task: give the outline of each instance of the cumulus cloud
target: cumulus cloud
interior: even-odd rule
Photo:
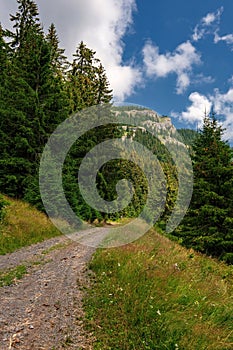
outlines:
[[[218,32],[216,32],[214,38],[214,43],[217,43],[221,41],[226,43],[228,45],[233,45],[233,34],[229,34],[221,36],[219,36]]]
[[[191,104],[187,108],[186,110],[180,113],[172,112],[172,116],[184,121],[192,124],[196,123],[200,126],[202,124],[204,115],[210,113],[211,109],[213,109],[215,113],[223,118],[222,123],[225,130],[224,138],[229,140],[229,141],[233,142],[233,87],[230,87],[227,92],[223,93],[220,92],[219,89],[215,89],[213,93],[207,96],[203,95],[198,92],[194,92],[190,94],[189,99]]]
[[[224,137],[232,142],[233,142],[233,87],[230,87],[228,91],[225,93],[221,93],[217,88],[215,91],[213,96],[210,96],[210,100],[211,99],[216,113],[224,117],[223,126],[226,129]]]
[[[101,61],[105,67],[110,84],[113,89],[115,99],[122,100],[133,93],[135,87],[142,82],[141,72],[139,68],[134,66],[133,61],[126,64],[123,61],[124,45],[123,38],[133,22],[133,14],[136,9],[136,0],[53,0],[47,1],[41,0],[37,0],[42,22],[47,29],[51,22],[55,23],[61,42],[61,46],[65,48],[67,54],[70,59],[75,51],[78,44],[83,40],[88,47],[96,51],[96,55]],[[0,13],[8,16],[10,10],[12,14],[14,0],[0,0]]]
[[[191,74],[193,65],[199,64],[201,63],[200,54],[196,50],[194,46],[188,41],[181,44],[176,48],[174,52],[169,52],[165,54],[160,54],[158,46],[153,45],[150,41],[146,43],[143,49],[143,59],[146,71],[147,76],[153,78],[167,77],[168,75],[173,73],[177,75],[176,90],[178,94],[183,93],[190,84],[190,74]]]
[[[172,112],[172,117],[177,117],[181,120],[186,121],[191,124],[196,123],[200,123],[203,121],[203,117],[205,113],[209,114],[211,110],[212,104],[210,100],[205,96],[197,92],[194,92],[189,95],[189,100],[192,104],[186,109],[187,110],[180,113]]]
[[[193,33],[192,38],[194,41],[198,41],[204,37],[209,34],[214,34],[218,28],[220,22],[221,16],[223,12],[224,8],[222,7],[221,7],[215,12],[209,13],[204,17],[201,19],[200,23],[195,26]]]

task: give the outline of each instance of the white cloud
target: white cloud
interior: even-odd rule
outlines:
[[[233,87],[230,87],[226,93],[220,93],[219,89],[215,89],[212,95],[204,96],[198,92],[194,92],[190,94],[189,99],[191,103],[186,110],[180,113],[172,112],[172,116],[184,121],[192,124],[197,123],[200,125],[202,124],[205,113],[209,114],[212,108],[217,115],[223,117],[222,125],[226,130],[224,134],[224,138],[229,140],[229,141],[233,142]]]
[[[213,23],[216,19],[216,17],[217,17],[215,13],[208,13],[202,20],[202,21],[205,25],[209,25]],[[218,11],[217,16],[219,13]]]
[[[152,42],[147,42],[143,49],[143,58],[147,76],[154,78],[166,77],[172,73],[177,75],[177,81],[176,85],[178,94],[182,94],[190,84],[190,75],[192,71],[192,66],[196,64],[200,64],[201,62],[200,56],[197,52],[194,46],[188,41],[181,44],[176,48],[174,52],[169,52],[165,54],[159,54],[159,48],[151,43]]]
[[[123,61],[124,45],[123,38],[127,31],[133,23],[133,13],[136,9],[136,0],[53,0],[47,1],[41,0],[37,0],[42,22],[43,22],[46,29],[53,21],[57,28],[62,47],[66,48],[66,53],[70,59],[75,51],[78,44],[83,40],[88,47],[96,51],[96,55],[102,62],[105,68],[116,99],[123,99],[133,93],[135,87],[142,82],[140,69],[132,63],[124,64]],[[14,13],[15,0],[0,0],[0,13],[7,17],[9,12]]]
[[[198,41],[204,37],[209,34],[213,34],[215,33],[220,22],[220,19],[224,9],[225,8],[221,7],[215,12],[209,13],[204,17],[203,17],[198,25],[194,28],[194,32],[193,33],[192,38],[194,41]]]
[[[232,87],[233,83],[233,75],[228,79],[228,82]]]
[[[115,88],[114,90],[115,94],[114,94],[116,101],[124,101],[124,100],[126,96],[130,96],[133,92],[134,91],[135,85],[139,84],[142,85],[142,76],[140,70],[132,67],[130,66],[123,66],[119,64],[116,64],[111,66],[109,70],[108,69],[107,74],[109,81],[114,83]]]
[[[195,77],[192,78],[192,84],[203,84],[201,83],[207,84],[211,84],[215,82],[215,78],[214,78],[211,76],[206,76],[202,73],[198,74],[196,74]]]
[[[184,73],[180,73],[177,78],[177,94],[182,94],[190,84],[190,79],[188,74],[183,72]]]
[[[210,97],[214,106],[214,109],[216,113],[224,117],[223,126],[224,127],[226,128],[224,137],[232,142],[233,142],[233,87],[231,87],[226,93],[222,93],[217,89],[215,90],[214,95]]]
[[[172,117],[177,117],[181,120],[186,121],[189,123],[200,123],[203,121],[203,117],[205,113],[210,113],[212,105],[211,101],[205,96],[198,93],[198,92],[194,92],[190,94],[189,99],[191,103],[191,104],[187,109],[187,110],[179,114],[174,112],[172,112]]]
[[[215,12],[209,13],[204,17],[202,18],[200,22],[194,29],[193,33],[192,38],[194,41],[198,41],[203,38],[207,35],[213,35],[214,37],[214,43],[216,44],[220,42],[224,42],[228,45],[233,45],[233,34],[227,34],[220,36],[219,34],[220,28],[220,24],[221,16],[223,12],[224,8],[222,7]]]
[[[218,32],[215,32],[214,41],[214,43],[217,43],[221,41],[226,42],[227,45],[232,45],[233,43],[233,34],[229,34],[221,36],[219,36]]]

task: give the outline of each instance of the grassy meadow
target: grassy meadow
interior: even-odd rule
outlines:
[[[162,350],[222,350],[233,349],[233,266],[228,266],[223,263],[179,246],[178,244],[159,234],[153,229],[139,241],[117,248],[97,251],[89,265],[94,274],[91,287],[88,292],[85,302],[87,317],[87,328],[95,333],[96,340],[94,349],[131,350],[155,349]]]

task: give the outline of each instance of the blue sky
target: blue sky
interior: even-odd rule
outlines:
[[[114,94],[115,100],[136,103],[156,110],[159,114],[171,116],[175,126],[194,127],[200,125],[205,111],[209,112],[212,107],[221,116],[221,120],[227,129],[226,138],[233,142],[233,25],[232,17],[233,13],[233,0],[197,0],[193,1],[175,0],[53,0],[47,1],[37,0],[42,22],[46,30],[50,23],[54,22],[57,28],[61,42],[61,46],[66,49],[67,55],[71,58],[78,43],[82,40],[90,47],[96,51],[96,56],[100,58],[106,69]],[[10,26],[7,20],[9,13],[14,13],[16,8],[16,0],[0,0],[0,20],[4,26]]]
[[[133,32],[125,38],[126,48],[125,56],[130,58],[130,51],[134,52],[139,64],[144,60],[144,71],[145,87],[137,89],[135,95],[130,96],[128,100],[146,105],[156,110],[161,114],[172,116],[175,125],[194,127],[201,122],[205,109],[208,113],[212,106],[216,112],[223,114],[227,130],[227,137],[233,139],[232,131],[233,125],[233,79],[233,24],[232,20],[233,8],[233,2],[213,0],[189,2],[181,0],[173,2],[169,0],[161,1],[137,1],[137,12],[134,16]],[[139,43],[143,43],[144,53],[137,51]],[[148,60],[145,64],[145,54]]]

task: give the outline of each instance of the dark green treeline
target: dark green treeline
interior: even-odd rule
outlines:
[[[233,263],[233,153],[229,143],[223,140],[224,130],[216,118],[215,114],[213,113],[204,117],[204,123],[193,145],[193,151],[192,156],[194,176],[194,185],[193,194],[190,206],[186,216],[181,224],[174,233],[186,247],[195,249],[204,253],[220,258],[229,263]]]
[[[0,192],[18,198],[24,199],[34,204],[41,209],[43,208],[40,198],[38,183],[38,171],[41,154],[48,138],[58,125],[72,114],[90,106],[111,102],[112,94],[102,63],[95,57],[95,52],[87,47],[82,41],[79,45],[70,63],[65,56],[64,50],[59,47],[59,40],[53,23],[45,34],[39,19],[38,7],[33,0],[18,0],[18,9],[15,15],[10,16],[13,26],[13,31],[0,27],[0,147],[1,151],[0,166]],[[79,154],[76,152],[70,162],[70,173],[65,175],[69,183]]]

